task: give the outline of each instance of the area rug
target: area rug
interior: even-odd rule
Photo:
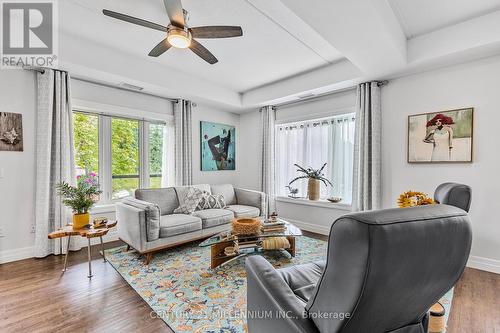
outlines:
[[[198,247],[196,242],[157,253],[149,265],[144,265],[144,259],[133,250],[126,252],[125,246],[105,251],[109,262],[130,285],[152,308],[151,317],[161,318],[174,332],[213,333],[234,333],[247,332],[246,320],[244,316],[246,309],[246,276],[243,256],[214,270],[210,269],[210,247]],[[274,267],[278,268],[326,259],[327,242],[303,236],[297,239],[297,256],[292,258],[284,251],[264,252],[264,256]],[[448,315],[452,293],[445,296],[442,301]]]

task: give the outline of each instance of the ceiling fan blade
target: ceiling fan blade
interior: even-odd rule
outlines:
[[[167,32],[167,27],[151,22],[141,19],[124,14],[104,9],[103,14],[110,17],[124,21],[138,25],[149,28],[165,32]]]
[[[211,52],[198,42],[196,40],[192,39],[191,44],[189,48],[196,54],[204,60],[210,64],[214,64],[218,62],[218,60]]]
[[[202,26],[190,28],[191,33],[193,37],[198,38],[222,38],[239,37],[243,35],[242,27],[237,26]]]
[[[183,10],[181,0],[163,0],[167,13],[171,23],[172,24],[178,27],[183,28],[184,28],[185,23]]]
[[[166,37],[164,40],[163,40],[159,43],[152,49],[148,55],[152,57],[157,57],[161,55],[168,50],[171,46]]]

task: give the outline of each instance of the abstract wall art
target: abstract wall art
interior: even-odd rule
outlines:
[[[200,123],[201,159],[201,171],[234,170],[235,168],[236,130],[234,126],[209,122],[201,121]]]

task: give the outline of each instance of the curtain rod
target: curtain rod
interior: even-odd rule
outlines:
[[[44,74],[46,70],[53,70],[65,73],[69,73],[68,72],[64,70],[51,68],[45,67],[24,66],[23,66],[22,68],[25,70],[28,70],[38,72],[42,74]]]
[[[288,106],[289,105],[298,104],[304,102],[312,101],[312,100],[331,95],[333,95],[344,92],[356,89],[358,87],[356,86],[351,86],[353,87],[349,87],[338,90],[315,95],[307,98],[280,103],[272,106],[274,110],[278,107]],[[388,80],[384,80],[382,81],[370,81],[373,82],[377,82],[377,86],[381,87],[386,85],[390,82]]]

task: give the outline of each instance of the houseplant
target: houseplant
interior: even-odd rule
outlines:
[[[90,223],[89,209],[99,200],[99,196],[102,192],[99,188],[97,176],[94,172],[87,175],[78,176],[76,187],[64,182],[57,184],[57,189],[58,193],[63,199],[62,203],[73,210],[73,229],[81,229]]]
[[[304,168],[297,164],[293,164],[299,169],[296,170],[304,175],[302,175],[297,177],[292,180],[289,184],[290,185],[296,181],[300,179],[308,179],[308,196],[309,200],[317,201],[320,197],[320,182],[322,182],[327,186],[329,185],[333,187],[332,183],[328,179],[324,177],[323,171],[327,164],[326,162],[321,168],[316,170],[310,167]]]

